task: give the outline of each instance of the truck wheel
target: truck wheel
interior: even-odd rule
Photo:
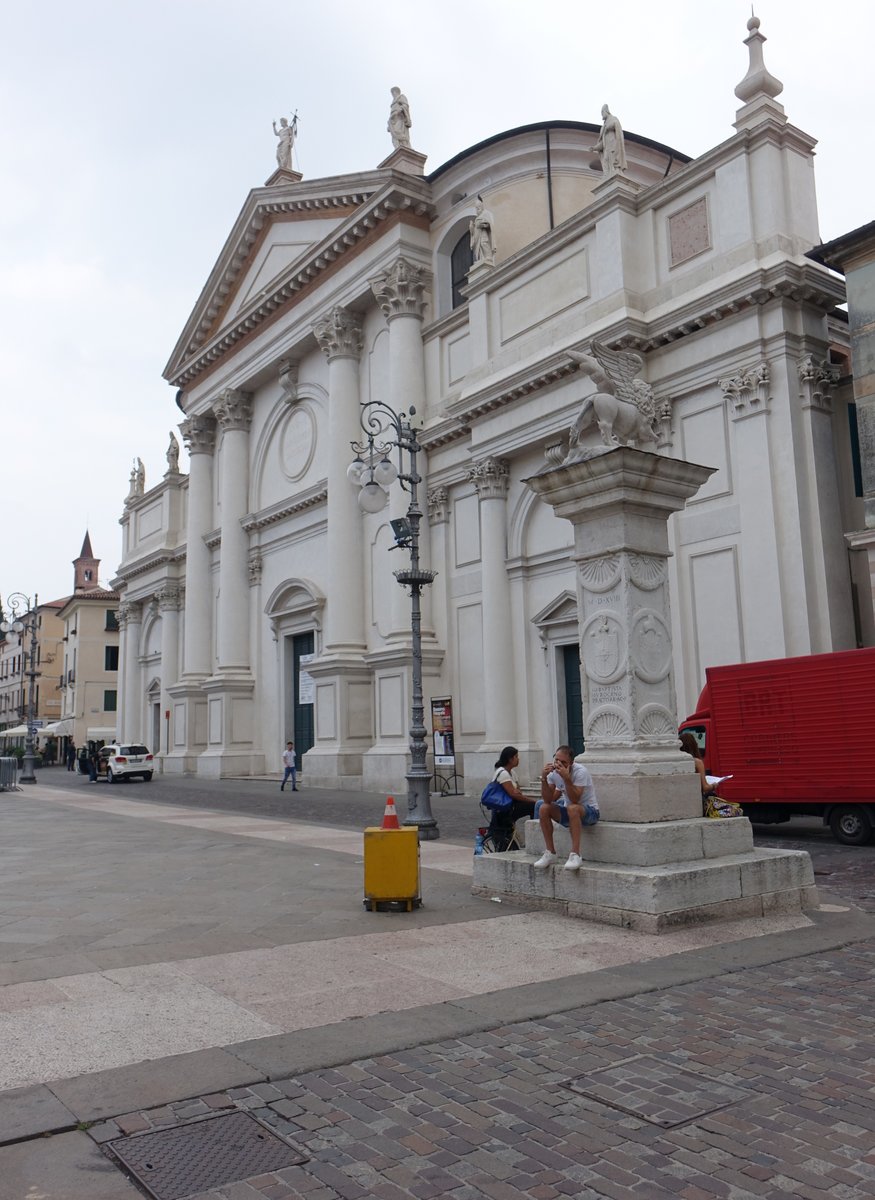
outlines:
[[[870,814],[864,805],[840,806],[832,811],[829,821],[831,832],[838,842],[848,845],[863,845],[869,842],[872,836],[873,830]]]

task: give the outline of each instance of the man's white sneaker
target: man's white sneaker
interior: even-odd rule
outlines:
[[[564,867],[565,870],[570,871],[575,871],[580,869],[582,865],[582,860],[580,855],[572,852],[569,857]]]
[[[545,851],[539,859],[534,864],[534,869],[544,869],[555,864],[557,861],[557,856],[554,852]]]

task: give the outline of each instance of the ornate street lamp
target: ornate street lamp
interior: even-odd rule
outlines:
[[[346,472],[350,481],[359,490],[358,501],[364,512],[379,513],[388,502],[387,489],[397,481],[410,497],[406,518],[391,521],[397,547],[409,549],[411,567],[393,572],[399,584],[410,589],[411,601],[412,693],[410,738],[411,764],[406,776],[408,783],[408,813],[401,824],[416,827],[421,840],[435,840],[441,835],[430,807],[430,776],[426,764],[427,745],[425,737],[422,670],[421,619],[420,597],[423,588],[433,582],[436,572],[421,568],[419,562],[419,529],[422,513],[418,504],[417,488],[422,481],[417,472],[417,456],[421,449],[410,421],[416,409],[398,413],[382,401],[371,401],[361,406],[360,423],[365,435],[365,441],[350,443],[356,456]],[[397,450],[397,467],[389,457]]]
[[[34,596],[33,606],[28,597],[21,593],[13,593],[6,597],[11,619],[0,622],[0,632],[5,634],[16,633],[24,648],[28,632],[30,636],[30,652],[24,649],[24,655],[29,663],[29,669],[23,673],[28,676],[27,730],[23,768],[20,778],[20,783],[37,783],[34,771],[35,752],[34,747],[36,712],[35,707],[35,682],[39,673],[36,669],[37,645],[37,619],[38,597]]]

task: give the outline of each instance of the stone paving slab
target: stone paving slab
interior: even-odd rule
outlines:
[[[0,1145],[38,1136],[44,1133],[73,1129],[78,1119],[44,1084],[32,1087],[15,1089],[0,1093]]]
[[[264,1079],[260,1071],[223,1049],[209,1049],[82,1075],[69,1079],[53,1081],[50,1086],[51,1093],[73,1113],[79,1122],[95,1121],[136,1109],[165,1104],[171,1097],[176,1100],[254,1083]]]
[[[142,1194],[106,1157],[85,1132],[68,1132],[55,1137],[0,1147],[0,1200],[117,1200],[143,1200]]]

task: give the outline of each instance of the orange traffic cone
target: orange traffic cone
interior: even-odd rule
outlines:
[[[381,829],[400,829],[400,825],[395,807],[394,797],[388,796]]]

